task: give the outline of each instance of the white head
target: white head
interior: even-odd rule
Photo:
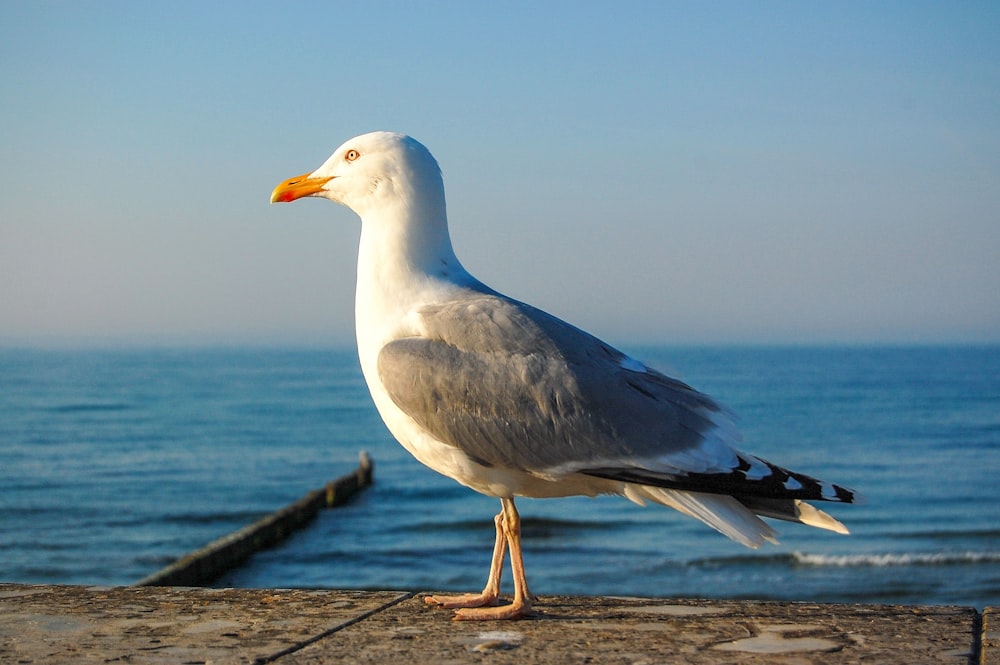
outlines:
[[[323,197],[349,207],[364,219],[372,213],[406,214],[419,211],[424,216],[444,218],[444,190],[439,166],[425,146],[409,136],[388,132],[374,132],[350,139],[338,148],[327,161],[313,172],[288,179],[277,186],[272,192],[271,202],[290,202],[306,196]]]
[[[413,138],[398,133],[374,132],[351,139],[338,148],[324,164],[311,173],[286,180],[274,189],[270,202],[289,202],[307,196],[323,197],[349,207],[361,217],[363,223],[359,253],[359,270],[358,293],[371,298],[372,285],[390,285],[393,289],[410,278],[399,278],[400,274],[448,275],[453,280],[464,279],[465,272],[453,251],[448,230],[443,181],[439,166],[428,150]]]

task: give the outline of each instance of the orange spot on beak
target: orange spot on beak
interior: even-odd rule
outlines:
[[[312,196],[322,192],[325,184],[330,181],[333,177],[311,177],[309,173],[284,180],[273,191],[270,199],[271,203],[282,202],[290,202],[306,196]]]

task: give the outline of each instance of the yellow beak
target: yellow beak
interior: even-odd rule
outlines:
[[[324,185],[332,179],[332,177],[310,177],[310,174],[304,174],[289,179],[282,182],[273,190],[270,201],[271,203],[282,202],[290,202],[303,197],[314,195],[322,191]]]

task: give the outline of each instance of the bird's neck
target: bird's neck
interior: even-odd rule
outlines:
[[[359,252],[359,285],[363,282],[368,286],[395,292],[422,278],[440,276],[442,271],[459,266],[451,243],[443,200],[439,203],[432,199],[420,205],[408,205],[404,202],[394,202],[362,215],[362,229]]]
[[[356,319],[359,349],[364,357],[364,347],[377,348],[394,337],[405,334],[407,314],[415,308],[445,296],[450,288],[471,279],[455,255],[448,230],[446,213],[442,197],[440,204],[432,201],[421,206],[389,205],[363,215],[359,253],[356,298]]]

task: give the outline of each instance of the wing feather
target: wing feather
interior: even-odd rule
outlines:
[[[552,478],[578,473],[648,486],[737,496],[851,501],[853,492],[784,469],[732,448],[735,429],[727,411],[710,398],[683,383],[640,364],[596,338],[533,307],[495,294],[477,294],[445,304],[426,307],[419,312],[426,334],[394,340],[380,350],[378,375],[394,403],[442,442],[455,447],[483,466],[501,467]]]

